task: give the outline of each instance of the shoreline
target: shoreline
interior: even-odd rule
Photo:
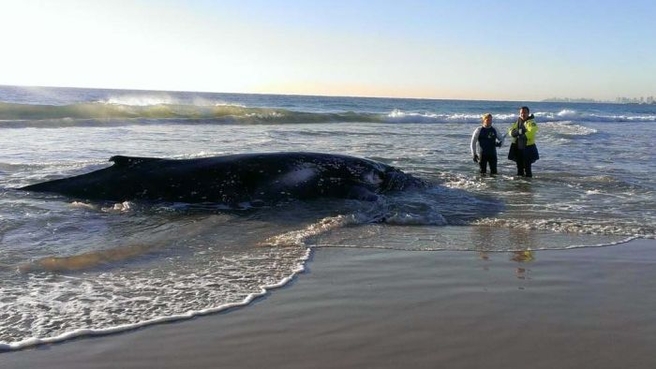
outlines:
[[[638,239],[622,245],[562,250],[541,250],[530,252],[418,251],[330,248],[314,249],[302,272],[282,288],[275,289],[245,306],[187,320],[162,324],[111,335],[88,337],[16,351],[0,353],[0,365],[4,368],[153,368],[222,368],[320,368],[353,367],[396,368],[407,365],[422,368],[446,367],[455,368],[503,367],[508,368],[619,368],[656,368],[656,317],[653,281],[656,277],[656,240]]]

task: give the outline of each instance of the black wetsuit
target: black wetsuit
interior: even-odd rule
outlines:
[[[478,145],[480,148],[479,159],[480,173],[486,173],[487,166],[489,165],[491,174],[497,174],[497,153],[496,149],[500,144],[501,140],[496,129],[493,127],[487,127],[480,126],[474,133],[473,141],[477,141]],[[476,142],[472,142],[473,146]],[[474,155],[476,155],[476,151],[474,151]]]

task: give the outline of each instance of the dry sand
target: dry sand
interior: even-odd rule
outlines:
[[[637,240],[620,246],[525,253],[425,252],[349,249],[316,249],[306,271],[285,287],[274,291],[246,307],[175,323],[163,324],[115,335],[91,337],[20,351],[0,354],[0,368],[406,368],[656,368],[656,240]]]

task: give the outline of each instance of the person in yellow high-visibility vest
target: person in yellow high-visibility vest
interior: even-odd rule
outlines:
[[[528,107],[524,106],[519,109],[519,117],[515,123],[509,129],[508,134],[512,137],[512,141],[508,155],[508,159],[516,162],[518,176],[532,177],[532,164],[539,159],[539,155],[537,147],[535,143],[535,137],[538,130],[538,126],[535,122],[533,113],[531,115]]]

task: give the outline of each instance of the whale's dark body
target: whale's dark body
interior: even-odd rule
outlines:
[[[79,199],[116,201],[139,200],[158,202],[214,203],[238,206],[243,203],[258,204],[269,204],[292,199],[308,199],[324,197],[349,198],[365,200],[375,200],[378,194],[415,187],[424,187],[423,181],[386,164],[366,159],[342,155],[305,152],[283,152],[279,153],[255,153],[180,160],[170,159],[115,156],[109,159],[115,164],[109,167],[85,174],[26,186],[21,190],[56,193]]]

